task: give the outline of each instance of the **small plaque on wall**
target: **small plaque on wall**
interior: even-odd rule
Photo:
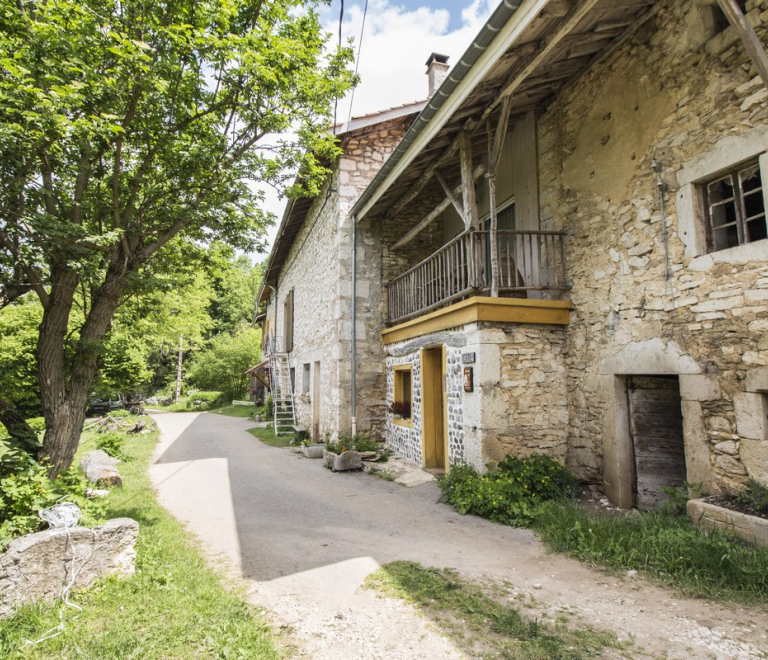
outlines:
[[[468,363],[472,363],[476,362],[476,353],[474,352],[471,352],[467,353],[463,353],[462,356],[462,362],[466,364]]]
[[[464,386],[463,388],[465,392],[473,392],[473,367],[464,367],[463,374],[464,372]]]

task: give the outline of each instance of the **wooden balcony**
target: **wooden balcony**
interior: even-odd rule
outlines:
[[[388,323],[399,323],[471,296],[486,295],[491,291],[491,232],[470,230],[459,235],[426,259],[391,281],[387,286],[388,306]],[[496,234],[498,296],[510,298],[530,298],[542,300],[561,300],[567,288],[563,250],[563,232],[511,231],[498,230]]]

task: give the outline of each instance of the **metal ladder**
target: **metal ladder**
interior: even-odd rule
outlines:
[[[288,357],[287,353],[272,353],[270,360],[271,385],[274,415],[274,427],[276,435],[294,433],[295,419],[295,413]]]

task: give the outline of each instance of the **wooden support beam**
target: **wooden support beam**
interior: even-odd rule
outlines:
[[[446,195],[466,225],[466,221],[464,215],[463,203],[454,195],[453,191],[439,172],[435,172],[435,177],[443,188]]]
[[[459,134],[460,167],[461,173],[461,187],[463,206],[463,217],[465,225],[465,229],[478,228],[479,220],[472,167],[473,165],[471,136],[470,132],[465,130]]]
[[[766,87],[768,87],[768,57],[751,24],[742,11],[736,0],[718,0],[719,5],[743,43]]]
[[[382,222],[385,222],[393,218],[398,213],[412,200],[417,196],[420,191],[425,187],[439,167],[449,160],[454,157],[459,150],[459,145],[461,134],[460,134],[441,155],[428,166],[424,172],[411,187],[391,208],[383,217]],[[471,131],[476,124],[475,120],[469,118],[462,129],[465,131]]]
[[[451,204],[450,200],[446,198],[431,212],[421,221],[391,247],[390,250],[396,250],[408,243],[434,220]],[[486,170],[485,165],[480,165],[473,171],[472,176],[474,181],[482,177]],[[462,189],[461,185],[454,189],[454,195],[459,194]]]
[[[551,55],[553,51],[564,38],[571,33],[600,0],[583,0],[558,22],[552,33],[540,42],[537,51],[529,56],[522,59],[500,91],[496,101],[488,107],[481,118],[481,122],[487,118],[503,98],[510,95]]]
[[[489,156],[489,172],[493,177],[497,174],[507,130],[511,104],[511,97],[505,97],[503,101],[493,141],[491,154]]]

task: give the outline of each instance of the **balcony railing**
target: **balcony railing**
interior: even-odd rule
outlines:
[[[470,230],[459,235],[426,259],[391,281],[387,286],[388,302],[388,319],[390,323],[400,322],[472,295],[485,294],[491,292],[491,232]],[[559,299],[567,289],[563,251],[563,232],[513,231],[498,230],[496,234],[499,295],[507,297]]]

